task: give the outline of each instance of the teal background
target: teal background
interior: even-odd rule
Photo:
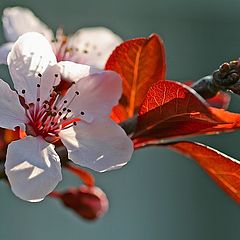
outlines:
[[[85,222],[66,209],[57,201],[49,199],[37,204],[26,203],[16,198],[5,183],[0,182],[0,240],[32,240],[53,239],[122,240],[204,240],[235,240],[240,238],[240,207],[210,179],[194,161],[163,148],[152,148],[138,151],[133,156],[129,164],[120,170],[102,174],[96,174],[97,184],[105,190],[110,200],[110,210],[105,217],[94,223]],[[112,29],[125,39],[143,36],[147,36],[153,32],[159,33],[165,42],[168,68],[168,79],[181,80],[195,80],[210,73],[224,61],[238,58],[240,51],[239,11],[240,7],[240,0],[198,0],[150,0],[146,1],[140,0],[90,0],[86,1],[80,0],[56,1],[44,0],[38,1],[24,0],[18,1],[0,0],[0,13],[7,6],[21,5],[30,8],[53,29],[61,25],[68,34],[82,27],[103,25]],[[214,147],[240,160],[240,133],[232,133],[219,136],[201,137],[194,139]],[[64,182],[60,184],[59,189],[71,185],[78,185],[78,179],[64,172]],[[231,110],[239,111],[239,97],[234,97],[231,106]],[[9,80],[6,67],[0,66],[0,77]],[[0,30],[0,42],[5,42]]]

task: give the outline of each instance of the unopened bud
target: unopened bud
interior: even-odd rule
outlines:
[[[223,63],[219,68],[219,72],[222,74],[226,74],[230,69],[230,65],[227,63]]]
[[[106,195],[100,188],[96,187],[88,187],[84,185],[82,185],[82,186],[78,188],[74,188],[70,189],[65,192],[61,193],[57,198],[61,199],[66,207],[70,208],[76,213],[82,217],[88,220],[95,220],[101,217],[107,212],[109,203]]]

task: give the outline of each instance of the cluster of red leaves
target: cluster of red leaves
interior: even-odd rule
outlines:
[[[147,38],[138,38],[124,42],[116,48],[106,63],[106,69],[116,71],[122,77],[123,83],[123,94],[118,106],[113,109],[112,117],[116,122],[121,122],[138,114],[137,125],[135,130],[131,135],[136,149],[150,145],[166,146],[181,153],[194,158],[203,169],[228,193],[240,204],[240,167],[239,162],[228,156],[213,149],[198,143],[180,141],[173,143],[165,141],[173,138],[204,134],[212,134],[216,133],[237,130],[240,126],[240,114],[228,112],[224,110],[228,105],[229,101],[229,96],[224,93],[220,93],[213,98],[208,100],[208,102],[199,95],[190,87],[184,84],[174,81],[165,80],[166,66],[164,47],[163,43],[159,36],[154,34]]]

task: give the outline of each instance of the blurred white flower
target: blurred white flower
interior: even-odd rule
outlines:
[[[121,79],[116,72],[99,70],[89,66],[66,61],[58,62],[50,44],[42,34],[32,32],[23,34],[15,43],[7,59],[10,73],[17,93],[11,90],[7,83],[0,79],[0,127],[14,129],[18,126],[26,133],[26,137],[9,144],[6,157],[5,170],[14,193],[22,199],[29,201],[40,201],[55,188],[58,183],[62,179],[60,161],[52,143],[60,138],[68,151],[68,156],[73,162],[100,172],[118,168],[124,165],[130,160],[133,150],[133,144],[122,128],[109,118],[112,107],[117,104],[121,94]],[[72,81],[72,85],[62,94],[56,91],[56,87],[62,79]]]
[[[6,63],[7,56],[13,44],[17,39],[18,37],[27,32],[38,32],[44,35],[48,39],[51,44],[58,61],[62,60],[85,64],[100,68],[104,68],[106,61],[116,46],[122,42],[121,38],[105,27],[100,27],[84,28],[79,30],[71,36],[66,37],[61,29],[58,30],[55,38],[52,30],[45,24],[41,21],[28,9],[20,7],[4,8],[2,20],[4,33],[7,43],[0,46],[0,63]]]

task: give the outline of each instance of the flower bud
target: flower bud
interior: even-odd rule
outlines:
[[[63,202],[65,206],[72,209],[75,213],[88,220],[95,220],[101,217],[107,212],[108,208],[108,201],[107,197],[103,191],[100,188],[96,187],[88,187],[84,185],[83,185],[78,188],[72,188],[60,194],[59,197]]]

